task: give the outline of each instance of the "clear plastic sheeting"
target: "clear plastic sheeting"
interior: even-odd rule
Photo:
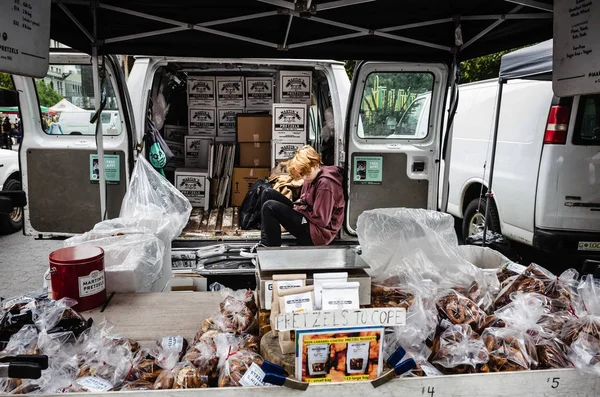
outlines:
[[[86,245],[101,247],[104,251],[104,259],[107,293],[118,292],[122,293],[131,292],[150,292],[153,283],[161,277],[165,246],[163,242],[152,234],[137,233],[133,234],[123,234],[116,228],[112,233],[105,229],[105,234],[100,234],[95,228],[93,231],[65,240],[65,246]]]
[[[166,245],[179,236],[188,222],[192,207],[188,199],[159,173],[154,170],[147,160],[139,156],[132,174],[128,190],[123,200],[120,213],[120,218],[132,219],[137,221],[137,226],[151,229]]]
[[[370,273],[375,282],[384,285],[400,285],[411,284],[410,280],[431,280],[439,289],[461,287],[468,288],[475,282],[483,289],[486,285],[486,278],[481,270],[466,260],[458,251],[458,242],[454,229],[454,221],[452,216],[440,212],[417,209],[393,208],[395,209],[379,209],[366,211],[359,216],[357,230],[363,258],[370,266]]]

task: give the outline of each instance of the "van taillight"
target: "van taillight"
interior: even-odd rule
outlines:
[[[544,144],[565,144],[567,136],[568,124],[570,113],[570,108],[566,106],[552,106],[548,118],[544,139]]]

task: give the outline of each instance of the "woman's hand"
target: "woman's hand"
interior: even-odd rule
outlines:
[[[294,209],[297,210],[306,211],[307,207],[306,205],[294,205]]]

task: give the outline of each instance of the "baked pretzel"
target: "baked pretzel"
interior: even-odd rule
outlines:
[[[544,284],[541,279],[528,278],[519,284],[516,291],[523,293],[535,293],[544,294],[545,290]]]

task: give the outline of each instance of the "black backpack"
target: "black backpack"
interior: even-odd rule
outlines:
[[[269,188],[272,186],[265,180],[258,180],[249,190],[244,199],[240,207],[239,214],[239,224],[242,230],[256,229],[260,227],[261,219],[261,195],[264,190]]]

